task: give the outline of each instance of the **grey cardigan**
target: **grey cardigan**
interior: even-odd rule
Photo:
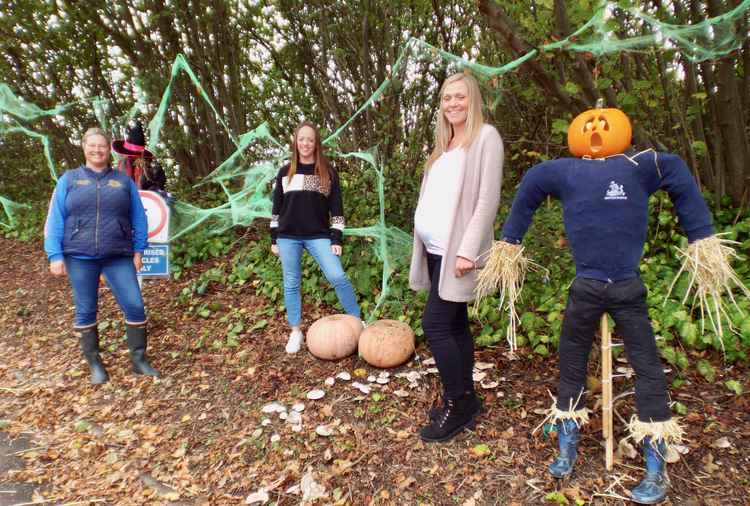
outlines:
[[[447,301],[466,302],[473,300],[477,279],[476,269],[459,278],[455,277],[456,256],[467,258],[480,267],[485,263],[486,254],[492,245],[494,238],[493,226],[499,206],[504,152],[502,140],[494,126],[484,124],[481,129],[480,134],[467,151],[463,173],[456,190],[459,196],[450,229],[447,250],[441,263],[440,281],[438,291],[441,298]],[[424,245],[414,232],[412,256],[409,277],[410,287],[415,290],[430,289],[431,283],[429,278]],[[420,192],[420,200],[425,189],[427,173],[423,177]]]

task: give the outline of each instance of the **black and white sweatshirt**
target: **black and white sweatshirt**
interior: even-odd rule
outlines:
[[[338,174],[331,168],[330,188],[323,188],[320,178],[315,173],[315,165],[299,163],[297,167],[297,171],[291,180],[286,175],[290,166],[284,166],[277,175],[273,193],[272,217],[270,222],[272,243],[276,244],[277,238],[307,239],[330,238],[332,245],[341,245],[344,223],[342,198]]]

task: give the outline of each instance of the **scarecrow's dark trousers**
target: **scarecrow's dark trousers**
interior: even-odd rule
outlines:
[[[581,395],[586,385],[588,357],[602,314],[607,311],[614,319],[616,333],[623,338],[627,360],[636,373],[635,400],[639,419],[644,422],[669,420],[671,416],[668,404],[668,397],[666,381],[649,318],[646,303],[646,288],[639,277],[610,283],[592,279],[576,278],[569,291],[562,328],[559,347],[560,367],[557,407],[562,410],[585,408],[585,395]]]
[[[424,333],[435,360],[443,385],[443,394],[445,399],[459,399],[466,393],[473,392],[474,341],[469,328],[468,309],[466,302],[455,302],[443,300],[438,294],[442,256],[427,254],[428,270],[431,281],[431,288],[425,308],[422,321]]]

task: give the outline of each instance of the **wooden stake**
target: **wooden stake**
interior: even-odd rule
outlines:
[[[602,429],[605,446],[605,459],[607,472],[613,470],[613,456],[614,440],[613,431],[612,378],[612,369],[611,336],[607,313],[603,313],[601,321],[601,334],[602,338],[601,351],[602,377]]]

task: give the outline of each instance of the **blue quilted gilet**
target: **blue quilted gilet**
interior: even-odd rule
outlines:
[[[131,182],[127,176],[110,168],[100,173],[93,171],[84,165],[66,174],[68,181],[68,190],[65,200],[66,217],[64,223],[63,250],[65,255],[104,256],[133,255],[132,228],[130,218],[131,207],[130,186]]]

